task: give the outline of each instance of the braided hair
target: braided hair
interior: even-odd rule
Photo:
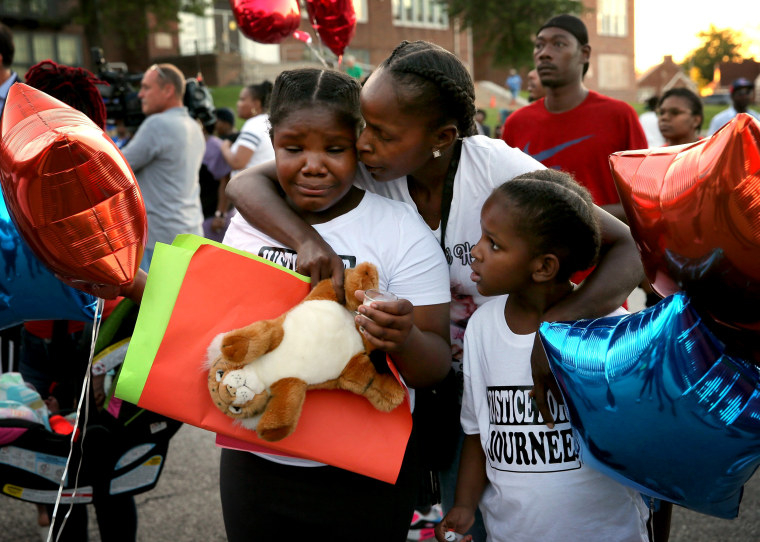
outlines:
[[[422,110],[427,111],[436,128],[451,120],[455,120],[460,136],[466,137],[477,133],[474,120],[476,110],[474,85],[471,76],[461,61],[452,53],[434,44],[423,41],[408,42],[402,41],[379,67],[391,73],[396,81],[412,94],[411,100],[405,105],[405,110],[416,112]]]
[[[107,85],[107,83],[98,79],[88,70],[59,64],[51,60],[45,60],[33,66],[28,70],[25,76],[25,81],[28,85],[44,92],[87,115],[95,124],[104,129],[106,125],[107,113],[103,99],[96,85]]]
[[[271,96],[269,120],[271,126],[270,135],[273,135],[278,125],[291,114],[306,107],[314,107],[315,105],[332,110],[338,117],[340,121],[358,132],[362,125],[359,103],[360,86],[355,79],[341,72],[309,68],[282,71],[275,81]]]
[[[520,175],[496,188],[494,192],[503,195],[513,204],[518,216],[514,222],[520,235],[531,240],[535,254],[555,254],[561,264],[557,277],[560,281],[567,279],[575,272],[587,269],[597,261],[601,244],[600,224],[594,210],[594,205],[588,190],[576,182],[571,175],[555,169],[544,169]]]

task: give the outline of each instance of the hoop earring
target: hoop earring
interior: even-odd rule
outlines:
[[[432,152],[433,158],[438,158],[440,157],[442,153],[441,153],[440,149],[436,148],[434,148]]]

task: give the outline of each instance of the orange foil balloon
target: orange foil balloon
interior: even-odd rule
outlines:
[[[10,88],[0,126],[0,181],[9,212],[19,232],[38,258],[55,273],[65,278],[95,284],[121,285],[133,281],[143,253],[147,231],[147,221],[142,197],[131,169],[111,139],[84,114],[38,90],[20,83]]]
[[[692,144],[647,150],[619,152],[610,156],[613,175],[634,237],[638,245],[647,276],[658,294],[666,297],[682,289],[688,294],[695,306],[722,323],[741,330],[760,331],[760,170],[760,123],[746,114],[740,114],[711,137]]]

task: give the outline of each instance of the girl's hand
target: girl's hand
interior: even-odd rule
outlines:
[[[435,530],[436,539],[440,542],[449,542],[446,538],[446,533],[452,530],[457,533],[465,533],[474,523],[475,515],[474,510],[461,506],[454,506],[446,515],[441,522],[436,525]],[[472,535],[465,535],[461,538],[457,537],[456,539],[466,542],[472,541]]]
[[[345,266],[342,259],[332,249],[329,245],[320,238],[304,242],[297,249],[297,272],[311,278],[311,287],[313,288],[322,280],[330,278],[337,297],[337,301],[342,304],[345,302],[344,277]]]
[[[400,299],[386,302],[373,301],[369,306],[361,304],[358,308],[359,315],[354,318],[356,322],[369,342],[378,349],[388,352],[399,352],[404,346],[414,325],[413,312],[413,305],[407,299]],[[356,290],[355,295],[358,300],[364,301],[364,290]]]

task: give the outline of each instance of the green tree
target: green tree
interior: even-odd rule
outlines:
[[[79,0],[72,13],[73,19],[83,26],[86,40],[90,46],[102,45],[102,35],[117,35],[128,50],[134,51],[140,43],[144,42],[149,30],[163,29],[173,22],[178,21],[180,11],[202,14],[207,6],[211,4],[210,0]],[[154,24],[153,28],[148,27],[148,13],[151,13]]]
[[[555,15],[563,13],[579,14],[582,9],[581,3],[576,0],[441,0],[448,8],[449,16],[459,17],[463,26],[472,29],[474,41],[480,46],[493,53],[494,64],[506,66],[523,66],[532,64],[533,38],[536,32],[545,21]]]
[[[744,37],[740,32],[729,29],[718,29],[713,25],[706,31],[701,31],[697,35],[702,41],[702,45],[690,53],[683,62],[682,66],[687,73],[692,72],[692,68],[696,68],[699,74],[700,83],[710,83],[713,79],[715,65],[721,62],[736,61],[742,58],[740,53]]]

